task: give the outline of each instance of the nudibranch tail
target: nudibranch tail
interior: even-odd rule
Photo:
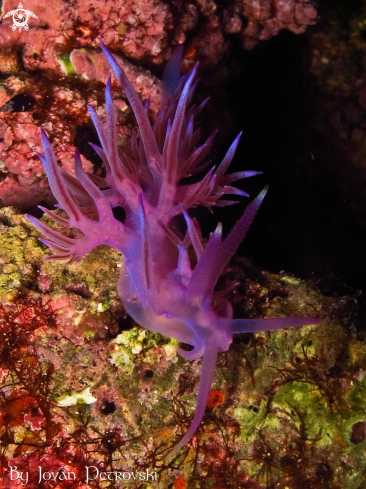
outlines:
[[[166,457],[166,459],[172,458],[191,438],[195,433],[200,424],[205,413],[208,397],[213,379],[215,371],[217,356],[217,349],[213,348],[208,348],[204,350],[200,377],[196,408],[194,416],[190,426],[182,438],[170,452]]]

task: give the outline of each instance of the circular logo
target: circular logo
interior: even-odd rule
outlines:
[[[29,27],[27,23],[28,19],[28,14],[26,10],[22,9],[18,9],[14,11],[13,16],[13,21],[14,23],[12,27],[12,30],[16,30],[17,26],[21,31],[22,26],[27,32],[29,28]]]

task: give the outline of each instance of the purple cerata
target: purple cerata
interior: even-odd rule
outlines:
[[[203,359],[195,414],[187,431],[167,457],[173,456],[194,434],[203,418],[212,381],[218,352],[227,351],[235,333],[266,331],[313,324],[320,321],[307,317],[256,319],[233,319],[232,307],[225,295],[236,287],[237,283],[224,290],[214,290],[220,276],[240,245],[266,194],[267,187],[251,202],[224,240],[220,222],[204,247],[202,240],[198,221],[189,216],[188,209],[199,205],[207,207],[227,206],[237,202],[220,198],[228,194],[248,196],[245,192],[230,185],[235,181],[262,173],[257,171],[242,171],[226,175],[241,135],[235,139],[221,163],[216,167],[211,167],[199,182],[181,185],[182,179],[201,172],[210,165],[206,157],[213,143],[214,134],[199,146],[200,129],[196,127],[195,120],[205,103],[197,107],[190,104],[196,84],[197,64],[191,73],[180,79],[179,72],[182,50],[178,47],[165,69],[161,110],[155,123],[151,125],[148,116],[148,102],[144,107],[134,88],[111,53],[102,45],[103,50],[132,107],[139,129],[139,135],[132,135],[132,159],[117,146],[115,109],[112,101],[110,77],[106,89],[106,125],[102,124],[94,109],[88,107],[102,146],[91,145],[104,162],[106,172],[105,179],[83,172],[79,151],[75,151],[75,178],[58,166],[55,155],[45,133],[41,130],[45,156],[39,155],[45,167],[53,194],[69,218],[65,219],[45,208],[40,208],[61,227],[79,229],[84,236],[77,239],[71,239],[50,228],[33,216],[27,216],[46,238],[41,241],[56,252],[50,259],[79,260],[96,246],[106,244],[119,250],[123,255],[118,290],[124,309],[141,327],[175,339],[192,347],[191,352],[178,348],[178,353],[186,360]],[[180,213],[184,215],[187,230],[185,236],[176,229],[175,219]],[[125,219],[123,223],[115,218],[112,209],[118,206],[125,210]],[[188,252],[190,244],[194,250],[197,262],[194,266]]]

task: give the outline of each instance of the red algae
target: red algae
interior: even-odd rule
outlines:
[[[211,390],[209,393],[207,404],[208,407],[210,408],[214,408],[221,404],[225,399],[225,395],[221,392],[217,390]]]

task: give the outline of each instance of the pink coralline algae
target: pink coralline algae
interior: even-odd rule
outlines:
[[[189,41],[184,69],[191,69],[196,59],[200,59],[202,67],[209,73],[211,83],[215,83],[225,78],[230,71],[224,66],[217,69],[218,64],[232,48],[231,44],[239,38],[244,48],[249,49],[259,42],[275,35],[283,28],[299,34],[316,21],[317,14],[310,0],[263,0],[233,1],[223,6],[212,0],[175,3],[149,0],[120,2],[113,0],[104,3],[99,0],[68,2],[57,0],[50,5],[33,0],[27,0],[23,7],[34,13],[38,18],[29,17],[29,31],[12,30],[13,18],[4,18],[0,25],[0,75],[12,75],[0,83],[0,108],[16,94],[30,94],[38,100],[45,96],[43,117],[34,118],[24,114],[12,114],[0,112],[0,198],[3,204],[27,208],[40,202],[51,203],[52,197],[35,154],[40,148],[36,130],[41,124],[45,129],[46,109],[51,113],[47,120],[52,122],[53,142],[57,157],[71,174],[72,148],[66,141],[74,138],[74,127],[88,122],[86,104],[93,105],[93,95],[87,100],[74,85],[71,90],[67,87],[70,74],[80,74],[89,80],[106,82],[106,63],[98,51],[100,41],[133,62],[160,65],[169,58],[174,46]],[[159,84],[154,76],[119,57],[119,61],[144,100],[151,98],[150,113],[157,114]],[[50,95],[44,83],[37,83],[38,77],[26,78],[26,73],[38,71],[44,81],[57,79],[60,87],[52,86]],[[18,0],[4,0],[1,11],[2,16],[17,8]],[[64,93],[63,108],[51,102],[57,91],[56,99]],[[119,134],[126,139],[128,130],[119,125]],[[123,99],[114,103],[122,111],[126,106]],[[37,117],[39,107],[34,107]],[[22,137],[26,130],[28,137]],[[78,118],[73,117],[77,110]]]
[[[230,38],[226,39],[228,35],[236,35],[240,37],[245,48],[250,49],[261,40],[265,40],[277,35],[280,30],[287,29],[295,33],[303,33],[309,25],[314,24],[317,18],[317,12],[311,0],[234,0],[223,4],[210,0],[200,0],[196,2],[168,2],[148,0],[137,2],[130,0],[122,2],[115,0],[104,2],[97,0],[70,2],[55,1],[50,5],[33,0],[27,0],[25,8],[33,12],[38,17],[29,19],[29,31],[25,33],[17,29],[12,31],[12,18],[5,19],[0,26],[0,46],[6,48],[18,46],[24,68],[28,70],[60,70],[59,62],[62,55],[70,55],[70,46],[77,48],[98,48],[100,41],[131,59],[138,60],[148,60],[155,64],[160,64],[168,58],[172,50],[171,44],[184,44],[189,34],[191,43],[208,63],[212,66],[217,63],[228,50],[230,45]],[[5,0],[2,5],[2,15],[16,8],[19,0]]]
[[[201,0],[197,2],[197,6],[189,3],[183,5],[175,30],[175,39],[177,43],[184,43],[188,33],[192,28],[197,26],[199,19],[204,20],[190,43],[208,59],[211,65],[218,62],[223,55],[230,49],[227,36],[235,35],[239,37],[245,49],[251,49],[260,41],[269,39],[277,34],[283,29],[287,29],[296,34],[302,33],[317,20],[317,12],[311,0],[236,0],[222,4],[211,0]]]
[[[178,347],[178,353],[187,360],[203,359],[195,415],[186,433],[168,456],[174,455],[195,433],[204,415],[219,351],[227,351],[235,333],[264,331],[318,323],[317,319],[306,317],[257,319],[233,319],[233,309],[225,295],[235,288],[236,283],[221,291],[214,291],[217,281],[239,246],[260,207],[266,193],[266,188],[251,203],[228,235],[223,239],[221,222],[203,247],[199,223],[188,215],[188,210],[199,205],[207,207],[231,205],[237,201],[221,199],[228,195],[248,196],[245,192],[232,186],[235,181],[256,175],[261,172],[246,171],[225,175],[239,142],[240,134],[234,141],[220,165],[207,170],[210,163],[206,158],[213,144],[215,134],[211,135],[203,145],[198,145],[200,130],[195,121],[204,104],[197,107],[189,105],[196,85],[195,77],[197,68],[180,80],[179,73],[182,50],[177,50],[165,69],[163,84],[162,109],[152,127],[147,115],[148,103],[143,106],[134,88],[113,56],[102,46],[105,54],[126,94],[136,117],[140,132],[132,138],[132,158],[117,146],[115,110],[112,103],[111,80],[107,81],[106,98],[106,125],[102,123],[95,110],[89,109],[103,148],[93,145],[105,165],[107,175],[103,178],[84,173],[79,153],[75,154],[75,178],[59,168],[51,144],[42,130],[42,139],[45,155],[40,157],[47,172],[51,188],[60,206],[68,214],[68,220],[46,209],[41,209],[61,228],[78,228],[84,236],[74,239],[48,227],[38,219],[28,216],[31,221],[46,238],[41,241],[56,252],[50,259],[79,260],[96,246],[106,244],[119,250],[123,255],[118,290],[124,309],[141,327],[173,338],[192,347],[190,352]],[[196,183],[181,183],[186,177],[205,171],[205,176]],[[184,235],[178,229],[176,218],[183,213],[187,228]],[[121,206],[125,212],[123,223],[114,216],[112,209]],[[192,245],[196,257],[196,266],[191,263],[188,248]]]
[[[248,21],[248,25],[243,29],[242,36],[245,47],[250,48],[260,40],[264,40],[274,36],[282,29],[287,29],[297,34],[304,32],[308,26],[313,24],[317,17],[317,12],[311,1],[307,0],[244,0],[242,3],[242,9],[241,13]],[[228,19],[228,27],[233,25],[233,21]]]
[[[15,47],[22,48],[22,61],[25,69],[32,69],[32,67],[40,69],[55,69],[58,64],[54,56],[54,48],[56,43],[62,41],[61,19],[59,15],[54,14],[63,10],[63,1],[57,0],[50,4],[37,2],[37,0],[27,0],[24,3],[24,8],[34,13],[38,18],[29,17],[29,31],[19,30],[20,29],[12,30],[13,21],[12,17],[3,20],[0,26],[0,46],[3,48]],[[19,0],[5,0],[2,5],[2,15],[18,8]]]
[[[10,112],[0,111],[0,197],[4,205],[13,205],[28,208],[43,201],[50,204],[54,202],[47,183],[44,178],[44,171],[35,153],[41,149],[39,130],[34,116],[42,112],[11,112],[12,106],[12,100],[7,102]],[[86,115],[85,99],[78,90],[61,89],[53,85],[48,85],[48,93],[43,92],[43,100],[40,92],[35,94],[34,98],[36,105],[40,100],[40,104],[49,101],[48,106],[53,109],[49,112],[50,119],[46,125],[54,131],[57,145],[57,155],[63,162],[63,166],[68,172],[73,172],[72,156],[73,148],[70,142],[71,134],[65,123],[65,119],[77,121],[84,107]],[[31,82],[21,84],[26,90],[31,88]],[[91,162],[85,162],[90,171],[94,168]],[[4,101],[9,100],[9,95],[5,93]],[[92,98],[88,99],[91,104],[95,103]]]
[[[162,61],[161,54],[162,50],[167,44],[167,34],[165,27],[171,17],[168,6],[161,2],[146,0],[137,3],[131,0],[123,2],[116,0],[105,2],[98,0],[93,0],[86,2],[64,2],[57,0],[51,4],[41,3],[36,0],[27,0],[23,7],[37,14],[37,19],[33,18],[29,19],[29,31],[25,33],[18,30],[12,30],[12,18],[5,19],[0,26],[0,47],[21,46],[23,66],[27,70],[46,69],[50,70],[60,69],[58,61],[58,55],[67,51],[67,46],[73,39],[73,46],[81,46],[98,47],[101,40],[108,45],[118,44],[123,53],[135,59],[140,59],[149,54],[158,63]],[[17,8],[18,0],[5,0],[2,5],[2,15]]]
[[[56,155],[65,170],[73,175],[73,146],[70,141],[74,139],[77,128],[89,122],[87,104],[98,109],[98,114],[104,119],[106,110],[101,105],[102,85],[98,82],[90,82],[74,78],[60,87],[52,79],[44,78],[39,81],[31,78],[21,79],[12,75],[5,84],[0,83],[0,156],[0,198],[5,206],[11,205],[26,209],[41,202],[49,204],[55,203],[47,182],[43,168],[36,154],[41,148],[39,129],[39,122],[43,123],[43,127],[52,132]],[[160,96],[160,81],[149,72],[140,68],[133,67],[127,61],[123,61],[123,65],[144,100],[151,96],[153,101],[150,105],[150,114],[156,117]],[[98,66],[100,76],[105,82],[108,76],[102,77],[106,72],[105,59],[100,60],[100,53],[89,53],[84,50],[73,50],[73,58],[78,69],[83,75],[93,77],[94,66]],[[114,104],[118,111],[118,138],[121,145],[128,144],[130,129],[126,122],[129,111],[120,91],[114,97]],[[32,110],[25,112],[12,111],[14,95],[30,93],[35,105]],[[93,171],[93,164],[86,159],[84,164],[88,171]]]
[[[51,204],[55,202],[45,178],[43,168],[36,154],[40,149],[39,121],[48,130],[52,131],[56,155],[66,171],[73,174],[73,145],[69,142],[74,139],[77,128],[89,122],[87,104],[98,109],[98,114],[104,119],[105,109],[101,106],[102,85],[98,82],[89,82],[79,78],[71,78],[61,87],[52,79],[45,77],[40,80],[12,76],[0,85],[0,198],[5,206],[11,205],[26,209],[41,202]],[[148,71],[133,66],[128,61],[118,58],[144,100],[151,97],[150,114],[156,117],[160,96],[160,81]],[[93,79],[96,69],[102,81],[107,82],[107,64],[100,53],[81,49],[72,51],[72,58],[78,71],[85,77]],[[121,145],[128,144],[130,129],[126,123],[129,111],[120,91],[114,96],[114,104],[118,111],[118,138]],[[13,111],[13,99],[20,94],[30,94],[34,104],[31,110],[25,112]],[[86,159],[84,163],[89,171],[93,171],[93,164]]]
[[[160,100],[160,80],[149,71],[136,66],[129,62],[124,58],[117,55],[116,58],[136,90],[144,100],[150,99],[149,110],[152,115],[156,116],[159,108]],[[110,73],[110,67],[104,55],[99,51],[92,50],[91,49],[74,49],[70,55],[70,60],[76,73],[88,79],[97,79],[106,84]]]

